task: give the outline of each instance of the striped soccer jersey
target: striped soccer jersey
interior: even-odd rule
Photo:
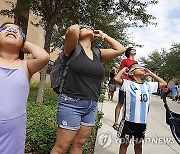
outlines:
[[[121,90],[125,92],[125,97],[124,112],[123,117],[126,121],[130,121],[130,122],[146,124],[147,120],[147,117],[149,109],[151,99],[151,95],[152,93],[157,91],[158,87],[158,82],[148,82],[140,83],[140,84],[129,80],[123,79],[123,83],[121,87]]]

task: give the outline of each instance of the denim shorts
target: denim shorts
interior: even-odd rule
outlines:
[[[87,126],[94,126],[97,112],[97,101],[89,100],[85,100],[73,98],[68,96],[62,93],[60,99],[58,103],[57,118],[57,123],[58,127],[67,129],[72,130],[78,130],[80,127],[80,125]]]

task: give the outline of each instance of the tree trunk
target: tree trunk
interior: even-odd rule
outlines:
[[[44,91],[46,80],[46,78],[47,66],[43,68],[40,72],[40,80],[38,92],[37,96],[36,103],[41,104],[43,103],[44,95]],[[47,26],[45,28],[46,33],[45,40],[44,49],[49,53],[50,53],[50,49],[51,37],[53,29],[53,26],[51,25]]]
[[[38,92],[37,96],[36,101],[38,104],[42,104],[43,103],[44,93],[45,86],[46,82],[46,78],[47,64],[46,67],[43,68],[40,72],[40,79]]]
[[[29,17],[30,6],[30,2],[25,2],[22,0],[17,0],[16,6],[15,9],[15,17],[14,15],[15,22],[14,20],[15,24],[16,24],[20,25],[23,30],[24,33],[27,34],[28,23]]]

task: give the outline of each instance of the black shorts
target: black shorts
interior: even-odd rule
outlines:
[[[119,90],[119,95],[118,100],[119,98],[118,102],[122,104],[124,104],[124,96],[125,98],[124,90],[123,92],[120,88]]]
[[[145,138],[146,124],[135,123],[123,120],[122,119],[119,127],[118,136],[120,138],[127,143],[128,142],[131,140],[132,136],[134,137],[134,141],[138,141],[138,142],[143,140]]]

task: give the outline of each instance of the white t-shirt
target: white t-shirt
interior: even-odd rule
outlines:
[[[150,105],[151,97],[152,93],[157,92],[158,86],[158,82],[146,82],[138,84],[139,83],[134,82],[129,80],[123,79],[123,83],[121,87],[121,90],[125,92],[125,97],[124,112],[123,117],[124,117],[126,121],[128,121],[136,123],[141,123],[146,124],[147,122],[147,117]]]

